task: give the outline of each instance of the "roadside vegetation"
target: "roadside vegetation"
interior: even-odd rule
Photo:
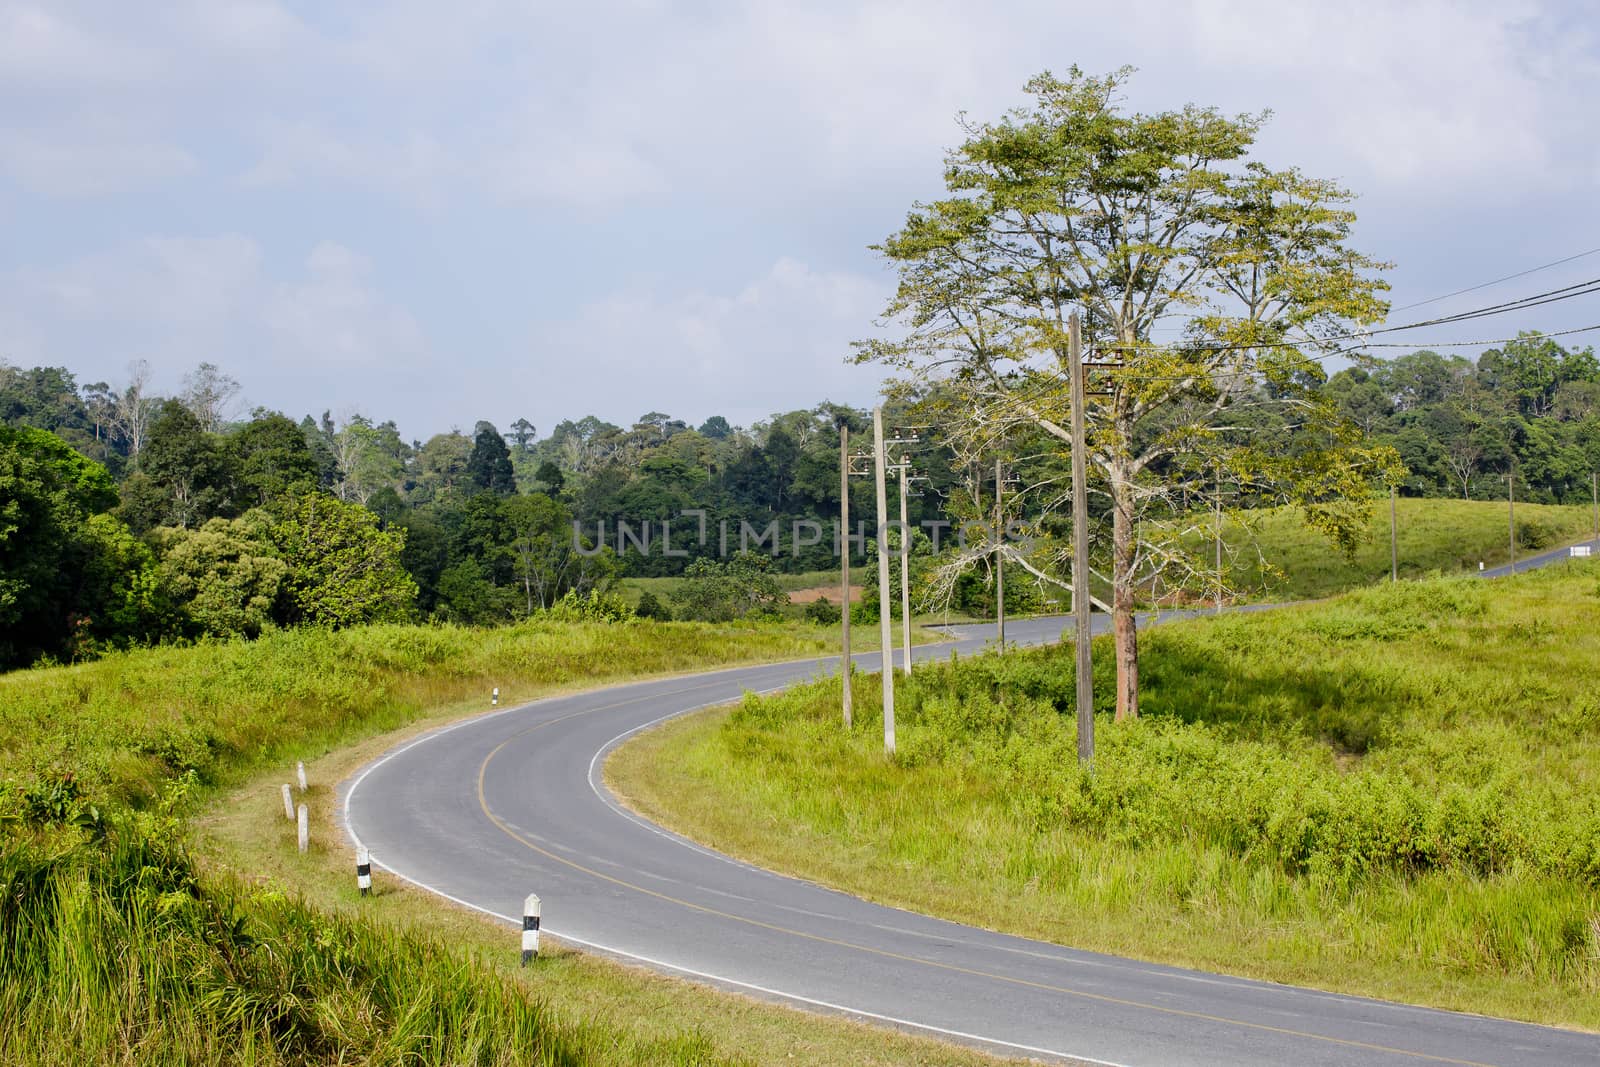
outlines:
[[[898,755],[884,759],[874,687],[856,686],[855,731],[840,728],[836,679],[671,724],[621,748],[606,769],[615,787],[651,817],[725,852],[896,905],[1071,945],[1314,986],[1546,1022],[1600,1029],[1600,574],[1600,564],[1575,562],[1492,583],[1460,578],[1376,586],[1317,605],[1159,626],[1140,636],[1145,702],[1142,719],[1112,722],[1110,649],[1096,642],[1097,754],[1092,774],[1076,764],[1072,656],[1061,648],[951,662],[897,680]]]
[[[519,973],[504,929],[379,881],[384,905],[358,914],[347,854],[333,840],[331,789],[313,785],[318,826],[311,856],[298,856],[275,791],[301,757],[318,773],[339,764],[316,759],[334,748],[370,756],[391,742],[392,732],[487,708],[491,686],[509,703],[572,686],[830,652],[835,638],[828,628],[539,619],[496,630],[395,625],[272,632],[259,639],[114,653],[88,664],[11,672],[0,681],[0,1062],[19,1065],[155,1063],[284,1064],[731,1064],[782,1059],[796,1049],[839,1062],[973,1064],[987,1057],[844,1022],[821,1021],[559,950],[536,968]],[[196,851],[191,820],[199,814],[204,838]],[[270,767],[246,793],[229,792]]]
[[[1291,507],[1225,513],[1223,531],[1227,584],[1249,599],[1288,600],[1320,598],[1388,579],[1391,572],[1389,502],[1382,500],[1368,520],[1364,538],[1348,556],[1306,528],[1301,518]],[[1396,504],[1400,577],[1407,579],[1477,571],[1479,561],[1492,568],[1510,562],[1510,531],[1506,502],[1401,497]],[[1587,506],[1516,503],[1515,508],[1519,559],[1593,536],[1593,511]],[[1208,548],[1196,539],[1193,550],[1204,559]]]
[[[512,627],[486,629],[452,626],[375,625],[336,631],[309,629],[277,631],[261,638],[114,653],[87,664],[0,674],[0,752],[9,778],[43,787],[65,780],[100,802],[145,803],[176,775],[193,772],[202,786],[226,784],[251,769],[402,727],[441,707],[487,708],[491,689],[499,686],[503,704],[553,689],[734,664],[833,654],[836,631],[825,627],[772,626],[756,623],[678,624],[537,618]]]

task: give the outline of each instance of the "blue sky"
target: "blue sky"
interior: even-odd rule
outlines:
[[[827,398],[864,404],[876,393],[877,372],[844,363],[850,340],[869,335],[893,280],[866,247],[893,230],[913,200],[937,194],[942,152],[959,139],[958,111],[985,119],[1022,102],[1021,83],[1040,69],[1140,67],[1129,98],[1144,110],[1198,103],[1275,113],[1257,156],[1343,181],[1360,194],[1360,248],[1395,263],[1393,303],[1400,306],[1600,245],[1600,154],[1591,111],[1600,86],[1600,21],[1580,4],[1526,3],[1071,3],[543,4],[494,0],[304,4],[270,0],[175,0],[159,3],[0,0],[0,359],[68,365],[85,381],[124,379],[129,360],[148,359],[165,390],[202,359],[236,375],[249,405],[396,419],[407,437],[526,417],[541,429],[591,412],[622,424],[653,408],[696,422],[720,412],[739,424]],[[1600,323],[1600,304],[1590,297],[1426,336],[1458,340]],[[1396,316],[1448,311],[1600,275],[1600,255],[1500,287]]]

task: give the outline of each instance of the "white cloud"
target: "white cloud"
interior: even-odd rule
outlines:
[[[12,1],[0,8],[0,81],[40,88],[81,87],[103,87],[124,85],[158,74],[160,67],[157,54],[150,47],[135,41],[94,32],[92,18],[72,19],[60,5]]]
[[[312,250],[306,260],[306,276],[303,280],[275,285],[263,304],[262,321],[272,336],[271,350],[305,366],[359,370],[402,370],[420,365],[429,351],[420,326],[407,310],[387,301],[373,284],[371,261],[341,245],[325,241]]]
[[[182,147],[132,135],[125,131],[107,130],[97,137],[85,137],[81,129],[68,136],[13,130],[0,133],[0,171],[35,193],[56,197],[94,196],[192,173],[198,166],[197,160]]]
[[[670,397],[680,407],[692,403],[696,408],[673,413],[699,419],[719,412],[741,423],[828,398],[865,401],[875,393],[878,371],[846,365],[850,342],[866,334],[888,297],[885,285],[876,280],[845,272],[818,271],[787,256],[732,292],[718,293],[686,288],[665,296],[655,287],[616,293],[585,305],[568,319],[538,325],[531,345],[540,370],[526,372],[525,387],[549,417],[567,417],[595,410],[620,419],[659,407]]]
[[[423,331],[409,311],[385,297],[375,283],[370,261],[345,246],[325,241],[311,250],[296,277],[278,282],[268,276],[261,247],[249,237],[231,234],[214,237],[154,237],[54,268],[21,271],[0,278],[0,319],[26,348],[5,354],[11,361],[67,362],[87,380],[118,377],[130,359],[147,358],[169,389],[198,361],[217,362],[240,377],[254,401],[291,407],[339,400],[338,394],[375,369],[404,370],[425,364],[429,350]],[[326,377],[314,388],[304,389],[304,376]]]

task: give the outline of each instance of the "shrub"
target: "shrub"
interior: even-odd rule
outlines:
[[[813,601],[806,605],[804,612],[804,616],[808,621],[823,625],[831,625],[841,622],[842,614],[840,608],[824,597]]]
[[[641,595],[634,609],[635,615],[642,619],[661,621],[669,621],[673,618],[670,608],[657,598],[653,592],[646,590]]]

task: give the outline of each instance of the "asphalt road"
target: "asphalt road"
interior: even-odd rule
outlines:
[[[1570,547],[1560,548],[1540,553],[1518,560],[1515,565],[1509,564],[1477,572],[1481,577],[1492,578],[1502,577],[1549,565],[1570,558]],[[1600,556],[1600,540],[1595,541],[1579,542],[1578,546],[1588,546],[1594,556]]]
[[[545,931],[561,941],[665,971],[774,999],[1040,1059],[1125,1064],[1333,1065],[1342,1064],[1600,1065],[1600,1036],[1251,981],[1080,951],[920,916],[754,868],[679,837],[622,808],[600,780],[603,758],[630,735],[667,718],[836,670],[836,658],[735,669],[627,685],[505,709],[434,731],[389,752],[354,777],[343,792],[346,830],[372,851],[374,866],[463,905],[519,925],[523,896],[534,891],[542,898]],[[1058,641],[1067,619],[1012,621],[1007,636],[1019,644]],[[992,628],[952,627],[958,651],[978,649],[992,637]],[[917,658],[948,657],[951,644],[920,647]],[[879,661],[875,653],[857,659],[864,668]]]

